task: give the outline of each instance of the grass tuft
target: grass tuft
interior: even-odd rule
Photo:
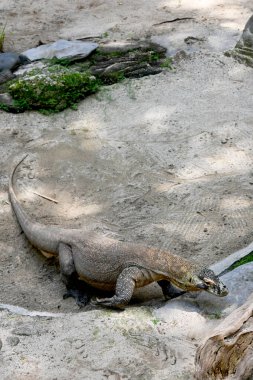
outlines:
[[[6,28],[6,23],[2,28],[1,30],[0,28],[0,52],[3,52],[4,50],[4,45],[6,34],[5,30]]]

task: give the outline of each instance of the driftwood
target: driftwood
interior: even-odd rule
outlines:
[[[222,379],[231,380],[253,380],[253,293],[248,299],[246,303],[234,311],[227,317],[223,321],[204,342],[197,350],[195,362],[196,368],[195,377],[199,380],[218,380]]]

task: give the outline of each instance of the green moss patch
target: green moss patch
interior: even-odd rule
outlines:
[[[27,76],[13,81],[8,84],[7,90],[14,100],[13,105],[17,111],[22,112],[22,111],[35,109],[44,112],[58,112],[68,107],[73,107],[80,100],[90,94],[97,92],[100,86],[99,80],[87,72],[75,72],[55,65],[52,70],[48,69],[46,71],[42,70],[37,70],[36,73],[32,72]]]
[[[232,50],[228,51],[227,50],[224,54],[229,57],[233,57],[235,59],[239,62],[251,67],[253,67],[253,49],[248,47],[236,47]]]

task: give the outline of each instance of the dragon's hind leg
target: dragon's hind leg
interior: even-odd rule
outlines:
[[[82,307],[86,305],[89,301],[91,297],[88,290],[88,285],[84,282],[78,279],[78,276],[75,269],[71,247],[63,243],[59,243],[59,259],[61,275],[62,281],[65,283],[67,290],[63,297],[65,299],[72,296],[75,300],[78,306]]]
[[[187,292],[183,291],[182,291],[174,287],[169,281],[165,280],[160,280],[162,281],[158,281],[159,286],[162,288],[163,293],[166,300],[172,299],[178,297],[183,294]]]

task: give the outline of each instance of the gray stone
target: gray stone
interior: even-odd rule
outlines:
[[[0,56],[0,72],[2,72],[6,70],[14,71],[18,66],[24,64],[29,63],[29,59],[23,54],[19,55],[19,54],[12,52],[8,52],[10,53],[1,53]]]
[[[32,61],[43,59],[49,59],[53,58],[64,59],[66,58],[72,61],[83,59],[86,57],[98,47],[97,43],[90,42],[76,41],[70,41],[61,39],[53,43],[43,45],[27,50],[23,54],[25,55]]]
[[[236,49],[237,48],[247,47],[253,49],[253,14],[247,22],[243,31],[243,33],[240,39],[236,45]]]
[[[8,52],[10,53],[0,53],[0,84],[4,83],[9,80],[14,78],[16,76],[12,73],[18,66],[26,64],[30,62],[28,58],[24,55],[20,55],[16,53],[12,52]]]
[[[143,52],[152,50],[158,53],[165,53],[167,49],[160,45],[154,42],[148,41],[147,40],[139,41],[122,40],[120,41],[112,41],[106,42],[100,45],[99,49],[101,53],[110,53],[117,52],[126,53],[133,50],[138,50]]]
[[[2,84],[16,77],[15,76],[10,70],[6,70],[1,72],[0,73],[0,84]]]
[[[28,326],[21,326],[19,327],[14,329],[12,332],[14,335],[25,336],[29,336],[34,335],[38,332],[36,331],[32,328]]]
[[[13,105],[14,100],[12,98],[10,94],[6,93],[2,93],[1,95],[0,93],[0,103],[9,107],[12,107]]]
[[[0,352],[2,348],[2,340],[0,338]]]
[[[235,59],[241,63],[243,63],[251,67],[253,67],[253,15],[252,15],[246,24],[241,37],[234,49],[229,51],[225,52],[225,55],[234,57]]]
[[[8,338],[7,336],[6,342],[11,346],[15,346],[19,344],[20,340],[18,337],[14,336],[9,336]]]
[[[40,61],[37,61],[30,63],[24,66],[20,66],[16,71],[15,69],[15,76],[17,77],[21,77],[27,74],[32,72],[32,71],[36,72],[35,71],[41,70],[46,67],[47,67],[47,64],[44,62]]]

